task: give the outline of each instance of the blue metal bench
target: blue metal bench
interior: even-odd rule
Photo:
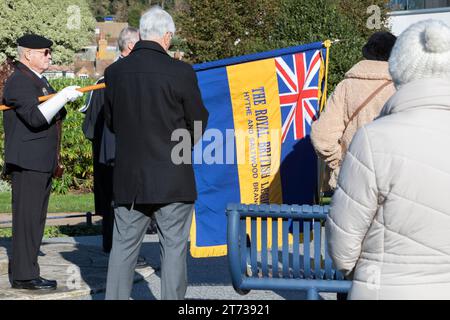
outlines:
[[[229,265],[234,289],[241,294],[247,294],[251,289],[268,290],[293,290],[306,291],[308,300],[319,300],[319,292],[332,292],[343,293],[348,292],[351,286],[351,281],[345,280],[342,273],[334,269],[331,259],[327,253],[325,234],[322,227],[327,217],[329,206],[287,205],[253,205],[229,204],[227,208],[228,223],[227,238]],[[281,238],[279,240],[279,223],[281,223]],[[272,243],[271,248],[268,241],[271,236]],[[268,235],[269,225],[273,231]]]

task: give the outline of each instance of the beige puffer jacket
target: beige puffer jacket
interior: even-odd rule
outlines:
[[[355,271],[349,299],[450,299],[450,147],[450,80],[420,80],[404,85],[388,102],[381,113],[381,117],[360,129],[356,134],[344,159],[326,227],[329,252],[338,270]]]
[[[330,177],[329,185],[332,189],[336,189],[336,183],[339,172],[340,164],[357,129],[373,120],[379,113],[385,103],[395,92],[395,88],[393,84],[386,87],[365,106],[352,121],[349,125],[348,122],[358,107],[363,104],[366,99],[384,83],[391,79],[388,69],[388,63],[383,61],[362,60],[358,63],[347,72],[344,80],[339,83],[328,101],[325,109],[320,115],[319,119],[312,124],[311,135],[311,140],[314,147],[319,156],[325,161],[332,171]],[[339,142],[342,138],[343,149]],[[343,132],[347,124],[347,129]]]

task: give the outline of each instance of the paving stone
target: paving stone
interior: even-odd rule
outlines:
[[[77,244],[63,243],[46,243],[41,246],[41,254],[39,257],[39,263],[41,271],[41,276],[48,279],[53,279],[58,281],[58,288],[55,290],[41,291],[23,290],[12,289],[9,282],[7,269],[8,263],[7,256],[7,252],[10,252],[10,241],[0,241],[0,300],[58,300],[71,299],[105,291],[108,260],[108,255],[103,252],[99,247]],[[150,267],[136,269],[134,281],[137,282],[141,281],[153,274],[155,270]]]

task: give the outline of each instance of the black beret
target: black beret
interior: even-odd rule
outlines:
[[[37,35],[31,34],[27,34],[17,39],[17,45],[23,47],[31,49],[40,49],[49,48],[53,45],[52,41],[44,37]]]
[[[395,36],[389,32],[383,31],[376,32],[371,35],[366,44],[362,49],[363,56],[369,60],[388,61],[390,56],[391,51],[396,41],[396,36]]]

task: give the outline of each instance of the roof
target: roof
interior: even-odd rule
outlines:
[[[50,65],[50,67],[45,71],[48,72],[74,72],[75,67],[73,66],[75,65]]]

